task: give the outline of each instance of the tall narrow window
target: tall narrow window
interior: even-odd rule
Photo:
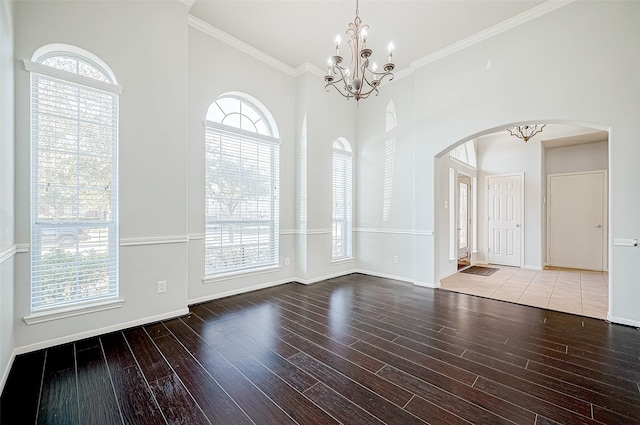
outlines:
[[[393,184],[395,157],[396,145],[395,129],[397,126],[397,120],[395,104],[390,100],[387,105],[386,110],[386,131],[389,138],[385,143],[384,158],[384,175],[383,198],[383,221],[389,221],[391,214],[391,205],[393,190]]]
[[[351,258],[352,254],[352,151],[348,141],[343,138],[338,138],[333,145],[333,212],[332,235],[332,260],[338,260]]]
[[[25,69],[31,72],[31,283],[31,308],[33,312],[118,297],[118,220],[117,216],[118,100],[122,88],[117,85],[114,76],[102,61],[90,53],[70,46],[52,45],[38,50],[32,61],[25,61]]]
[[[279,141],[275,124],[268,111],[255,100],[240,94],[227,94],[218,98],[209,108],[207,115],[205,141],[206,192],[205,231],[205,276],[213,277],[223,273],[237,272],[279,265]]]

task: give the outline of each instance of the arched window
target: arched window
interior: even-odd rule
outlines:
[[[212,122],[223,124],[227,126],[244,130],[266,136],[278,137],[278,131],[274,121],[268,111],[259,101],[241,93],[229,93],[217,98],[210,106],[207,112],[206,119]]]
[[[73,46],[55,44],[44,46],[35,53],[31,61],[24,61],[25,69],[31,73],[31,235],[31,311],[38,311],[118,297],[118,155],[118,98],[122,91],[109,67],[93,54]]]
[[[240,93],[228,93],[217,98],[210,106],[206,115],[205,154],[206,203],[205,220],[205,276],[215,277],[221,274],[279,265],[279,142],[275,122],[266,108],[253,98]]]
[[[397,127],[397,120],[395,104],[390,100],[386,106],[385,123],[385,131],[388,132]]]
[[[458,146],[449,152],[449,156],[454,159],[466,164],[476,169],[477,165],[476,154],[474,141],[470,140],[463,144]]]
[[[333,145],[333,210],[332,233],[332,257],[333,261],[347,259],[352,257],[352,150],[348,141],[343,138],[338,138]]]

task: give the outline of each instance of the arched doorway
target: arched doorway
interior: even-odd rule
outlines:
[[[549,223],[555,223],[557,208],[551,210],[548,180],[557,176],[590,176],[595,172],[604,172],[605,177],[608,170],[608,132],[597,127],[552,123],[542,132],[527,142],[512,136],[505,130],[491,130],[474,136],[478,159],[477,175],[478,183],[477,203],[473,212],[477,215],[477,246],[471,256],[471,264],[498,269],[490,276],[458,273],[458,261],[452,261],[454,234],[457,227],[453,214],[436,214],[436,235],[440,235],[437,245],[451,254],[445,259],[441,252],[439,263],[441,287],[466,293],[605,319],[608,311],[608,263],[606,254],[609,238],[607,221],[608,199],[600,199],[604,206],[603,218],[591,227],[601,234],[602,263],[591,266],[580,265],[573,269],[570,264],[554,264],[558,256],[550,255],[550,250],[572,250],[571,245],[549,247],[561,240],[570,243],[579,240],[578,235],[557,237]],[[493,224],[496,203],[504,202],[492,195],[493,182],[500,176],[522,176],[522,219],[514,221],[522,239],[522,261],[515,266],[504,261],[495,260],[500,256],[493,255],[494,250],[512,248],[505,246],[496,246],[491,238],[499,232]],[[436,161],[436,172],[443,176],[449,173],[450,178],[440,180],[448,182],[450,189],[437,191],[435,205],[446,205],[449,200],[445,197],[455,192],[450,185],[459,183],[451,179],[451,168],[444,159],[444,152]],[[576,221],[570,212],[563,218]],[[575,204],[575,211],[581,211],[581,205]],[[567,212],[567,205],[562,205],[562,210]],[[605,189],[609,182],[603,181]]]

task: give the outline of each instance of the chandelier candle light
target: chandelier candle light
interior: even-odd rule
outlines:
[[[351,65],[347,68],[342,65],[343,59],[339,52],[341,40],[340,35],[336,37],[335,55],[329,58],[327,72],[324,78],[326,84],[325,88],[327,92],[332,85],[341,95],[348,99],[354,98],[358,104],[360,99],[366,99],[374,92],[378,95],[378,87],[384,79],[388,77],[388,81],[392,81],[395,66],[392,62],[393,43],[389,43],[389,51],[388,60],[383,67],[382,72],[378,72],[376,63],[369,65],[369,59],[373,52],[366,46],[368,25],[363,24],[359,16],[359,7],[358,0],[356,0],[356,16],[353,22],[349,23],[346,33],[349,37],[349,43],[351,51]]]
[[[534,136],[542,131],[546,124],[537,124],[533,125],[527,125],[511,127],[507,129],[511,135],[520,138],[526,142]]]

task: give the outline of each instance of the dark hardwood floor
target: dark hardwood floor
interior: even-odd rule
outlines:
[[[640,424],[640,333],[637,329],[588,318],[445,291],[425,289],[390,280],[355,274],[307,286],[294,283],[192,306],[188,316],[17,356],[1,398],[1,424],[275,424],[496,424]]]

